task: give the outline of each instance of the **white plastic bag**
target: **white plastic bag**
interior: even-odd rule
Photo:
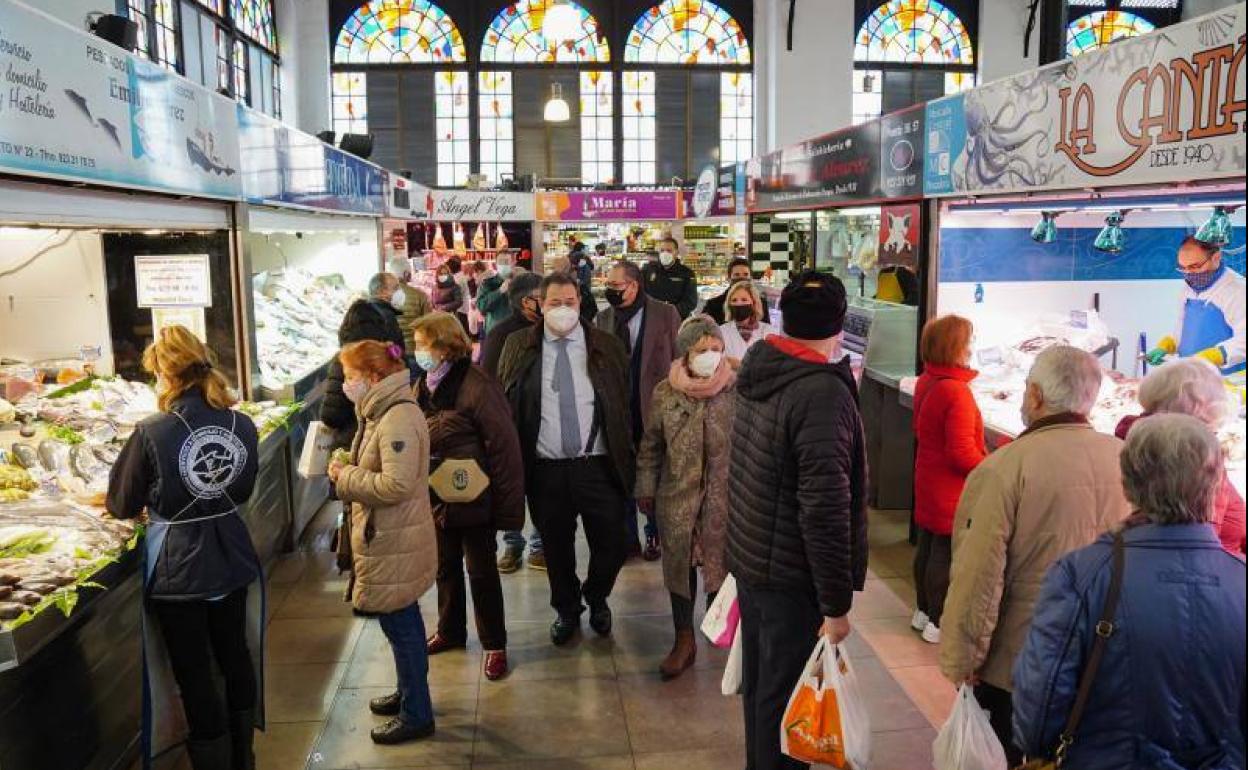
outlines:
[[[938,734],[933,744],[933,767],[937,770],[1007,770],[1007,761],[1003,747],[992,728],[987,713],[979,705],[970,686],[963,684],[959,689],[954,709]]]
[[[870,767],[871,729],[867,707],[848,656],[840,646],[829,643],[826,637],[821,635],[788,702],[780,727],[780,742],[782,753],[800,761],[845,770],[866,770]]]
[[[726,649],[732,646],[740,620],[739,603],[736,582],[732,575],[728,574],[716,594],[715,599],[709,607],[700,629],[714,646]]]
[[[334,442],[333,431],[319,421],[314,421],[309,424],[304,440],[297,469],[297,473],[304,478],[326,475]]]
[[[726,696],[739,695],[742,681],[742,642],[740,632],[734,635],[721,683],[721,693]]]

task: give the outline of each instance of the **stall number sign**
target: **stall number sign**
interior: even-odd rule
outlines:
[[[135,257],[137,304],[139,308],[181,307],[211,307],[211,280],[208,254],[187,255],[140,255]]]

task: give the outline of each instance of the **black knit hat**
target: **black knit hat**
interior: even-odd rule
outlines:
[[[804,340],[820,340],[834,337],[842,331],[847,308],[847,294],[843,283],[835,276],[809,269],[799,274],[786,286],[781,295],[780,308],[783,320],[783,331],[787,336]]]

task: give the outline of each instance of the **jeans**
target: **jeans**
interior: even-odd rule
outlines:
[[[918,531],[918,541],[914,564],[914,575],[916,590],[917,609],[927,615],[930,621],[939,628],[950,581],[951,557],[951,536],[934,534],[920,527]]]
[[[191,738],[197,740],[210,740],[225,734],[229,725],[226,707],[232,713],[254,708],[257,695],[256,674],[246,641],[246,588],[242,588],[217,601],[150,601],[148,606],[161,630],[173,673],[179,688]],[[214,659],[225,680],[225,704],[221,699],[215,682]]]
[[[738,633],[742,634],[742,697],[745,725],[747,770],[805,770],[808,765],[783,755],[780,749],[780,727],[788,701],[816,642],[823,619],[814,596],[787,589],[754,588],[738,579],[738,591],[741,619]]]
[[[990,724],[1005,750],[1008,766],[1012,768],[1022,764],[1024,754],[1016,748],[1013,741],[1013,732],[1012,719],[1013,713],[1011,692],[983,682],[974,687],[974,695],[981,708],[988,711]]]
[[[508,530],[503,533],[503,540],[505,547],[509,549],[513,548],[523,551],[526,544],[526,539],[523,530]],[[541,554],[543,551],[543,545],[540,533],[535,529],[528,539],[527,542],[531,554]]]
[[[450,642],[458,645],[466,642],[467,635],[464,569],[467,564],[469,588],[472,594],[477,632],[485,651],[505,650],[507,640],[504,613],[504,600],[496,558],[496,534],[492,526],[456,528],[437,527],[436,531],[439,561],[437,576],[438,611],[438,634]]]
[[[428,662],[426,633],[418,604],[414,603],[407,608],[378,616],[379,624],[391,646],[394,658],[401,702],[400,718],[406,725],[423,726],[433,723],[434,717],[428,682]]]

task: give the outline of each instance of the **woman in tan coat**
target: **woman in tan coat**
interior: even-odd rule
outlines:
[[[708,606],[725,578],[724,551],[728,498],[729,442],[735,410],[734,372],[725,355],[720,328],[707,315],[696,315],[682,323],[677,338],[678,359],[672,363],[669,376],[654,389],[650,418],[639,448],[635,494],[639,507],[647,514],[657,513],[661,535],[665,585],[669,590],[676,636],[673,649],[659,667],[665,680],[677,677],[695,663],[696,649],[693,620],[697,583],[697,567],[701,567]]]
[[[425,631],[417,601],[433,584],[437,567],[436,541],[428,491],[429,435],[423,414],[414,399],[402,348],[394,344],[367,340],[344,346],[339,357],[344,369],[344,394],[355,404],[359,428],[352,445],[350,463],[331,462],[328,473],[340,499],[348,506],[349,536],[342,538],[344,548],[349,547],[352,577],[349,586],[350,600],[358,613],[377,617],[394,653],[398,680],[398,692],[372,700],[369,705],[373,713],[394,718],[371,731],[373,742],[390,745],[433,735],[434,719],[427,680],[428,668]]]

